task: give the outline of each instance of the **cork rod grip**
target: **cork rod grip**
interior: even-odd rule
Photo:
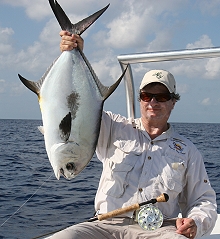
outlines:
[[[98,215],[98,219],[99,221],[114,217],[120,215],[124,213],[126,213],[133,210],[139,209],[140,207],[138,203],[137,203],[135,204],[134,204],[130,206],[128,206],[124,208],[117,209],[107,213],[100,215]]]

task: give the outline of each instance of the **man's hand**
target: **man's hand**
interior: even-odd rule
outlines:
[[[179,234],[181,234],[187,237],[187,238],[194,239],[196,235],[197,231],[197,225],[196,225],[194,220],[190,218],[179,218],[176,220],[176,224],[177,230],[176,232]]]
[[[63,31],[63,29],[60,33],[60,35],[62,38],[60,44],[60,48],[61,52],[65,51],[69,51],[72,50],[77,47],[81,50],[83,50],[84,41],[83,40],[80,36],[76,34],[72,34],[67,31]]]

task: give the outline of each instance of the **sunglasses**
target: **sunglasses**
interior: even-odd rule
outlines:
[[[169,93],[163,93],[153,94],[145,92],[140,92],[140,99],[145,102],[147,102],[151,101],[153,97],[155,98],[157,102],[164,102],[169,101],[172,97],[173,99],[173,94]]]

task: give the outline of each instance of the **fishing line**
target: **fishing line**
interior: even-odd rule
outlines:
[[[17,214],[20,209],[35,195],[42,187],[48,180],[52,177],[53,173],[38,187],[38,188],[24,203],[10,216],[3,222],[0,226],[1,227],[8,221],[16,214]]]

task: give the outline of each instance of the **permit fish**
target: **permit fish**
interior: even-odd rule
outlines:
[[[27,80],[19,74],[18,75],[23,84],[32,91],[37,94],[41,112],[43,125],[40,130],[44,135],[45,146],[48,157],[57,179],[62,175],[67,179],[71,179],[78,175],[86,166],[93,157],[97,143],[99,134],[104,101],[112,94],[119,84],[123,77],[124,73],[112,86],[108,87],[104,86],[99,80],[83,52],[78,48],[71,51],[65,51],[54,61],[40,80],[36,82]],[[49,0],[52,9],[62,29],[70,32],[74,34],[81,34],[107,9],[109,5],[99,11],[77,23],[73,25],[57,1]]]

